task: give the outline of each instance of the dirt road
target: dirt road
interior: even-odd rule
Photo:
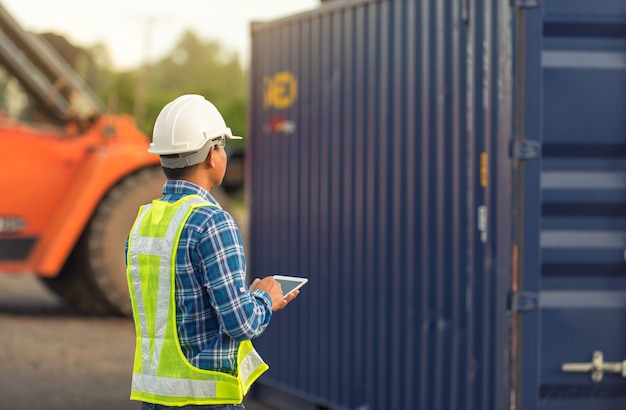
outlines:
[[[0,275],[0,410],[54,410],[95,409],[138,410],[140,405],[129,400],[130,377],[134,350],[134,327],[131,319],[116,317],[93,317],[76,314],[68,309],[34,278]],[[271,410],[252,401],[246,401],[247,410]]]

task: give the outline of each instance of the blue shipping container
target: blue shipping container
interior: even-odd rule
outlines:
[[[254,344],[271,367],[253,390],[259,398],[295,408],[364,409],[626,409],[626,6],[624,0],[337,0],[305,13],[252,26],[250,129],[247,156],[250,208],[250,272],[256,276],[288,274],[310,278],[297,301],[273,317],[271,328]]]

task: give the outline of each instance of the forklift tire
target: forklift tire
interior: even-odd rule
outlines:
[[[60,273],[54,277],[39,277],[40,281],[50,290],[58,296],[70,307],[81,313],[88,314],[107,314],[111,312],[110,306],[99,296],[99,292],[95,285],[90,282],[84,271],[89,263],[85,256],[81,251],[84,247],[84,240],[82,236],[74,249],[68,258]]]
[[[93,314],[109,314],[113,313],[128,316],[132,316],[126,273],[125,243],[140,206],[160,197],[165,178],[160,167],[149,167],[141,170],[124,178],[107,193],[97,207],[91,219],[59,276],[49,279],[45,279],[46,285],[67,301],[72,306],[81,312]],[[210,191],[224,208],[228,209],[227,199],[217,189]]]
[[[164,175],[160,167],[149,167],[141,170],[124,178],[107,193],[96,209],[79,244],[81,248],[80,253],[87,260],[85,280],[89,282],[89,286],[93,286],[93,305],[91,310],[97,313],[101,301],[108,307],[107,312],[118,313],[128,316],[132,315],[126,272],[126,266],[125,243],[140,206],[160,197],[165,179]]]

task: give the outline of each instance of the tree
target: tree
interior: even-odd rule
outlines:
[[[154,64],[149,66],[149,71],[140,71],[149,76],[147,94],[146,121],[139,126],[146,131],[151,130],[152,125],[158,113],[165,104],[180,95],[190,93],[202,95],[214,103],[222,113],[227,123],[235,133],[242,134],[246,129],[246,92],[247,88],[246,77],[239,60],[234,52],[229,52],[216,41],[203,41],[190,31],[186,31],[180,40],[166,56]]]
[[[133,115],[136,111],[137,86],[145,86],[145,105],[141,111],[146,114],[138,122],[138,127],[147,135],[151,134],[154,120],[165,104],[182,94],[192,93],[203,95],[217,106],[235,135],[243,135],[246,130],[246,98],[247,84],[246,75],[235,52],[229,51],[217,41],[201,39],[191,31],[187,31],[165,57],[151,64],[134,69],[122,71],[116,71],[112,68],[111,59],[105,45],[99,44],[86,48],[74,46],[62,36],[52,33],[41,34],[89,86],[93,89],[109,111],[115,114],[126,114]],[[0,94],[4,96],[3,90],[9,83],[7,78],[0,76]]]

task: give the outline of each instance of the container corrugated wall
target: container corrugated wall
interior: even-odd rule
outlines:
[[[473,1],[349,1],[330,3],[318,10],[281,20],[253,26],[250,128],[248,145],[250,200],[250,271],[253,275],[284,274],[306,276],[310,279],[298,300],[275,316],[267,333],[255,343],[272,368],[259,386],[329,408],[372,409],[421,409],[504,408],[509,396],[506,363],[508,340],[505,302],[508,271],[498,274],[494,248],[497,237],[488,221],[496,221],[497,174],[489,171],[508,146],[498,144],[496,137],[508,142],[511,133],[498,122],[498,110],[510,109],[510,38],[501,35],[509,25],[508,2],[494,2],[477,10]],[[504,82],[498,89],[500,75]]]
[[[251,273],[260,276],[277,273],[307,276],[310,280],[297,301],[273,318],[271,327],[256,345],[272,367],[255,391],[297,408],[396,409],[612,409],[626,406],[626,383],[619,370],[626,358],[625,196],[626,130],[626,7],[622,0],[523,0],[463,1],[357,0],[331,2],[314,11],[253,27],[249,157]],[[598,371],[599,353],[617,373]]]

